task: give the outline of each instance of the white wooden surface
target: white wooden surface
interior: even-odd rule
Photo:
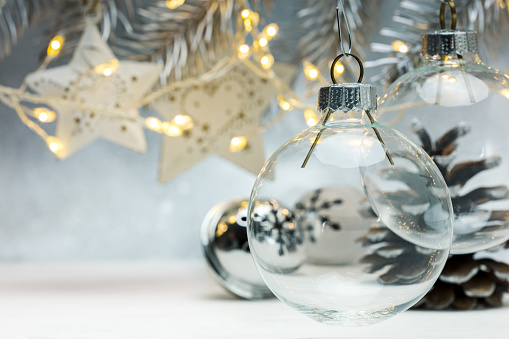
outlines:
[[[161,264],[123,263],[114,264],[16,265],[0,265],[0,339],[142,339],[199,338],[460,338],[509,338],[509,299],[503,308],[491,310],[460,312],[408,311],[390,320],[373,326],[360,328],[337,328],[317,323],[296,312],[277,300],[249,301],[235,299],[214,283],[202,263],[191,262]]]

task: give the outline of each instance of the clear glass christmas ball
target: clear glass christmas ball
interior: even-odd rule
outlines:
[[[288,141],[271,156],[257,178],[250,198],[248,236],[251,253],[266,284],[278,298],[292,307],[317,321],[337,325],[354,326],[371,324],[390,318],[415,304],[432,286],[440,274],[450,250],[452,235],[452,209],[446,185],[437,167],[424,151],[400,133],[370,120],[368,114],[375,115],[374,108],[366,110],[360,94],[348,107],[323,108],[323,115],[334,109],[333,119],[303,131]],[[350,99],[367,87],[372,89],[369,85],[353,84],[332,85],[332,90],[345,89],[338,95]],[[300,168],[317,136],[318,141],[305,167]],[[266,204],[268,197],[289,209],[272,208]],[[259,216],[260,206],[265,206],[264,218]],[[387,150],[394,164],[388,159]]]
[[[509,139],[506,119],[509,108],[509,76],[483,64],[478,55],[475,33],[445,30],[423,36],[423,65],[403,76],[390,86],[380,100],[381,113],[380,121],[395,128],[420,145],[434,160],[446,181],[450,191],[455,216],[452,254],[472,253],[498,245],[509,239]]]

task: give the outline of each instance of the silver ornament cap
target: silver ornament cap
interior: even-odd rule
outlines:
[[[459,55],[464,56],[470,54],[478,54],[477,34],[475,32],[451,30],[441,30],[432,33],[424,34],[422,41],[422,55],[426,57],[435,57]]]
[[[360,111],[367,110],[371,111],[377,109],[377,96],[376,87],[367,84],[357,83],[340,83],[321,88],[319,92],[318,107],[321,112],[333,111],[340,110],[344,112],[352,111]]]

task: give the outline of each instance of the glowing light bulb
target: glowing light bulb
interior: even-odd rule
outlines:
[[[177,115],[173,120],[174,124],[178,126],[180,129],[184,130],[188,130],[194,127],[193,121],[191,117],[187,115]]]
[[[251,12],[247,9],[244,9],[241,13],[241,17],[244,19],[246,19],[250,16]]]
[[[184,0],[167,0],[166,2],[166,6],[170,9],[175,9],[180,6],[186,1]]]
[[[240,46],[239,45],[239,49],[238,54],[239,58],[245,58],[249,55],[250,47],[248,45],[244,44]]]
[[[319,75],[319,72],[317,68],[312,64],[308,62],[304,62],[304,72],[307,78],[311,80],[315,80]]]
[[[274,57],[270,54],[266,54],[268,55],[264,55],[260,60],[261,66],[265,69],[270,69],[274,63]]]
[[[334,68],[335,72],[335,73],[340,75],[344,73],[345,69],[344,65],[339,62],[337,62]]]
[[[407,53],[409,50],[408,46],[403,42],[399,40],[397,40],[392,43],[392,47],[394,51],[402,53]]]
[[[145,123],[146,127],[152,130],[159,131],[160,131],[162,123],[161,122],[158,118],[152,117],[148,117],[147,119],[146,117]]]
[[[261,38],[258,43],[260,43],[258,44],[262,47],[264,47],[268,45],[268,41],[267,38]]]
[[[310,127],[316,126],[317,122],[317,120],[315,119],[308,119],[306,122],[306,124]]]
[[[173,137],[177,137],[182,135],[183,134],[183,130],[173,122],[163,122],[161,128],[162,132],[169,136]]]
[[[505,98],[509,99],[509,89],[503,89],[501,92],[501,93]]]
[[[107,77],[111,76],[114,73],[118,70],[119,66],[119,60],[115,58],[107,62],[103,63],[102,63],[94,67],[94,71],[97,73]]]
[[[243,136],[232,137],[230,144],[230,152],[238,152],[244,149],[247,145],[247,138]]]
[[[40,121],[44,123],[50,122],[54,121],[56,117],[56,113],[53,111],[43,107],[39,107],[34,109],[34,116]]]
[[[279,28],[277,24],[273,23],[274,24],[271,24],[266,27],[265,27],[264,31],[266,34],[269,40],[276,36],[276,35],[278,32]]]
[[[309,110],[305,110],[304,115],[306,122],[306,124],[310,127],[316,126],[318,122],[318,118],[316,113],[314,110],[308,109]]]
[[[279,95],[278,98],[279,105],[283,110],[288,111],[292,109],[292,107],[290,103],[284,99],[282,95]]]
[[[62,48],[65,38],[59,34],[52,39],[48,45],[47,51],[47,55],[50,57],[56,57],[60,52]]]
[[[50,136],[46,138],[46,143],[48,147],[53,153],[57,153],[61,151],[63,148],[63,146],[60,140],[56,137],[55,137]]]
[[[244,19],[244,27],[247,32],[251,32],[253,27],[252,26],[251,21],[250,19],[246,19],[245,21]]]

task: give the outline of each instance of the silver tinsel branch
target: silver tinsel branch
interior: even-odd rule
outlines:
[[[385,86],[390,85],[401,75],[419,66],[420,60],[421,37],[423,33],[440,29],[439,18],[440,0],[401,0],[392,18],[393,23],[392,27],[385,27],[380,30],[381,38],[387,41],[401,40],[408,48],[408,53],[403,53],[394,50],[391,43],[381,42],[375,42],[371,44],[372,51],[384,54],[378,59],[365,63],[365,67],[383,67],[378,76],[372,78],[371,81],[379,82]],[[498,43],[492,43],[509,37],[509,1],[503,0],[456,0],[455,4],[458,15],[458,29],[464,29],[477,31],[481,45],[486,38],[491,43],[483,45],[483,49],[488,51],[490,55],[496,55]]]
[[[304,34],[300,41],[300,47],[302,59],[312,63],[324,74],[328,74],[331,61],[340,53],[340,49],[336,13],[337,0],[306,0],[306,6],[298,12],[301,30]],[[377,13],[377,8],[379,1],[371,0],[351,0],[345,2],[345,14],[348,19],[352,33],[353,53],[365,59],[366,49],[369,43],[369,38],[374,32],[378,17],[372,13]],[[349,81],[357,78],[356,70],[346,67],[343,77]],[[342,24],[342,31],[346,33],[346,26],[343,19]]]
[[[257,11],[270,10],[271,0],[188,0],[176,9],[169,9],[166,5],[166,1],[130,0],[102,0],[99,5],[100,21],[104,38],[108,37],[115,54],[125,58],[143,61],[152,61],[164,65],[162,76],[163,83],[180,80],[198,75],[208,71],[216,65],[218,61],[236,51],[238,46],[233,46],[236,34],[243,23],[238,18],[241,10],[250,7]],[[89,6],[83,4],[83,0],[70,0],[61,8],[58,22],[53,33],[64,34],[66,38],[66,45],[62,55],[71,54],[78,41]]]
[[[0,60],[4,58],[10,54],[13,46],[16,45],[19,39],[28,27],[36,23],[41,15],[49,13],[48,9],[52,8],[56,1],[57,0],[0,0]]]

